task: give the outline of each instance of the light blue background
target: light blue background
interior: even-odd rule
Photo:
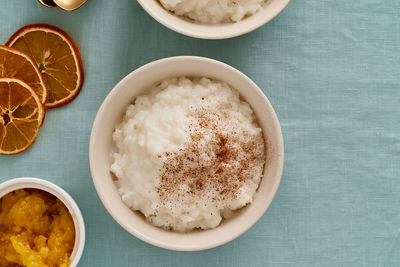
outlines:
[[[85,85],[78,98],[66,107],[49,111],[36,143],[27,151],[17,156],[0,156],[0,182],[14,177],[31,176],[47,179],[63,187],[75,198],[86,220],[87,240],[80,266],[353,266],[400,266],[400,0],[293,0],[286,10],[269,24],[254,32],[234,39],[218,41],[197,40],[172,32],[156,22],[133,0],[89,0],[85,6],[72,13],[42,7],[34,0],[0,0],[0,42],[5,43],[10,35],[20,27],[32,23],[48,23],[61,27],[73,37],[80,48],[86,73]],[[286,145],[285,169],[280,189],[269,210],[251,230],[231,243],[208,251],[188,253],[168,251],[151,246],[131,236],[109,216],[96,194],[90,176],[88,158],[88,143],[91,126],[97,110],[107,94],[120,79],[143,64],[162,58],[177,55],[199,55],[221,60],[243,71],[262,88],[275,108],[281,123]]]

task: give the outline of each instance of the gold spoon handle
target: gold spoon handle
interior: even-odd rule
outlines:
[[[38,0],[43,6],[48,7],[55,7],[57,6],[67,11],[71,11],[77,9],[83,5],[87,0]]]
[[[80,7],[84,4],[85,4],[87,0],[54,0],[54,3],[59,7],[67,11],[72,11],[79,8]]]

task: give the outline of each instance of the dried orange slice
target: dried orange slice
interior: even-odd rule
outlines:
[[[77,96],[81,89],[84,77],[82,62],[78,49],[72,39],[62,30],[50,25],[42,24],[34,24],[25,26],[16,32],[8,41],[6,45],[17,49],[25,53],[33,59],[42,75],[48,90],[48,95],[45,108],[55,108],[67,104]]]
[[[35,92],[38,96],[41,103],[45,104],[47,93],[46,86],[35,63],[25,54],[15,49],[0,45],[0,78],[16,78],[21,80],[28,84]]]
[[[31,87],[27,84],[20,80],[12,78],[0,78],[0,154],[16,154],[25,150],[33,144],[39,131],[45,112],[39,98]]]

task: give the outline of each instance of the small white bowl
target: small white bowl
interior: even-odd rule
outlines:
[[[235,23],[213,24],[200,24],[176,15],[168,11],[156,0],[138,0],[141,6],[157,21],[170,29],[187,36],[204,39],[224,39],[243,35],[260,27],[267,23],[275,17],[289,4],[290,0],[269,0],[261,10],[253,15]]]
[[[68,193],[58,186],[48,181],[36,178],[14,178],[16,179],[9,180],[0,184],[0,199],[7,194],[16,190],[23,189],[39,189],[49,193],[53,195],[57,198],[61,200],[68,209],[72,216],[74,222],[75,230],[75,245],[70,257],[72,261],[69,267],[73,267],[77,266],[83,252],[84,247],[85,243],[85,228],[84,221],[79,208],[75,202],[72,198]]]
[[[202,57],[183,56],[163,59],[148,64],[134,71],[117,84],[105,99],[98,112],[94,122],[90,138],[89,153],[90,167],[93,181],[98,194],[105,207],[115,220],[129,232],[138,238],[153,245],[172,250],[187,251],[202,250],[218,246],[233,240],[246,231],[260,219],[272,201],[278,188],[281,179],[284,157],[283,139],[278,119],[269,101],[257,85],[241,72],[223,63]],[[110,154],[113,148],[112,134],[115,128],[122,120],[127,107],[139,96],[165,79],[179,76],[206,77],[226,82],[239,91],[242,98],[252,106],[259,123],[263,130],[268,150],[264,175],[259,188],[254,197],[253,203],[236,212],[234,217],[224,220],[218,227],[208,230],[199,230],[187,233],[180,233],[168,231],[156,227],[147,222],[143,215],[128,208],[123,202],[113,181],[113,176],[110,172],[111,161]]]

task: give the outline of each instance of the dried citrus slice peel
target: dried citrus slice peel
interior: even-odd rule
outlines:
[[[8,41],[6,45],[15,48],[31,57],[37,66],[42,76],[48,90],[48,95],[45,108],[55,108],[67,104],[77,96],[81,89],[84,77],[82,62],[78,49],[72,39],[62,30],[50,25],[42,24],[32,24],[24,27],[17,31]]]
[[[22,81],[14,78],[0,78],[0,154],[16,154],[25,150],[33,144],[39,131],[45,112],[43,105],[41,103],[39,98],[30,86]]]
[[[16,78],[21,80],[29,85],[35,92],[38,96],[41,103],[45,104],[47,93],[46,86],[42,77],[35,63],[26,55],[15,49],[0,45],[0,78]]]

